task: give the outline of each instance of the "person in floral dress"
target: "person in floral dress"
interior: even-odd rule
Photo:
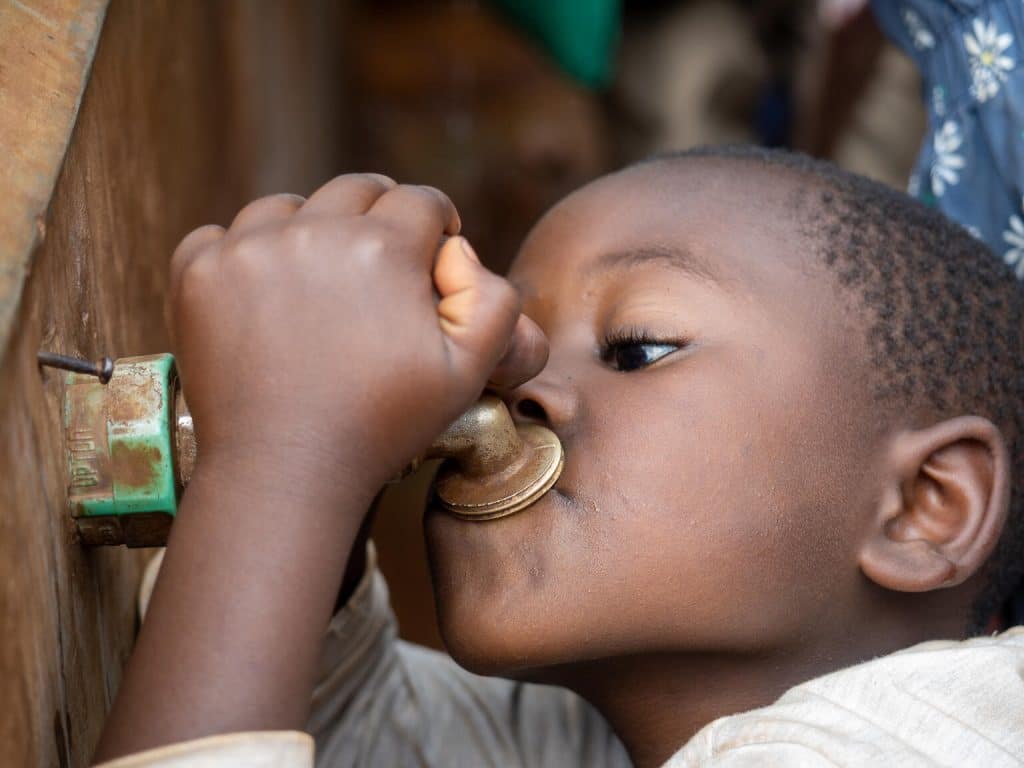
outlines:
[[[1024,48],[1024,1],[1008,0],[872,0],[874,13],[886,34],[915,60],[922,73],[929,123],[928,130],[907,190],[930,206],[936,207],[988,244],[1024,281]]]

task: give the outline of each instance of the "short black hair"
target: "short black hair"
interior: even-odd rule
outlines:
[[[707,146],[652,156],[639,164],[702,158],[785,170],[804,182],[794,208],[801,231],[813,244],[816,255],[837,275],[839,285],[859,300],[868,313],[867,340],[873,359],[875,395],[891,406],[938,419],[971,413],[988,418],[1001,430],[1011,456],[1012,493],[1009,516],[996,551],[986,565],[986,582],[969,616],[968,634],[981,633],[1019,587],[1024,576],[1024,339],[1024,289],[1004,261],[960,225],[902,192],[801,153],[743,145]]]

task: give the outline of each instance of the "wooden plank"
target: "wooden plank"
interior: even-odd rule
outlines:
[[[169,256],[184,233],[209,221],[224,223],[264,185],[297,191],[336,171],[323,131],[338,111],[330,92],[312,87],[288,96],[295,117],[290,121],[264,119],[290,84],[321,70],[336,47],[336,27],[322,22],[337,6],[327,0],[278,3],[276,13],[260,17],[246,0],[116,0],[109,5],[76,121],[74,112],[106,2],[0,0],[0,180],[5,194],[0,211],[0,479],[0,766],[86,766],[136,634],[135,591],[145,553],[120,548],[89,550],[79,544],[66,505],[61,408],[63,374],[36,368],[35,355],[39,348],[87,357],[135,355],[170,349],[161,314]],[[270,94],[252,66],[253,48],[266,50],[277,72]],[[291,145],[309,139],[296,170],[287,160]],[[79,81],[66,71],[77,61]]]
[[[0,189],[4,189],[4,205],[0,207],[0,365],[4,355],[35,245],[43,236],[45,215],[69,140],[96,47],[108,0],[0,0],[0,145],[4,150],[0,171]]]

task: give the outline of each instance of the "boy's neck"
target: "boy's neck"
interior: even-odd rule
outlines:
[[[560,669],[549,682],[574,690],[602,714],[623,743],[636,768],[658,768],[704,726],[718,718],[769,705],[795,685],[879,654],[859,648],[857,653],[845,659],[834,655],[812,659],[793,653],[757,656],[736,654],[657,654],[594,662]]]
[[[723,656],[666,654],[599,662],[591,670],[581,670],[562,683],[575,691],[600,711],[625,746],[636,768],[655,768],[663,764],[705,725],[720,717],[768,705],[789,688],[813,675],[801,675],[771,659],[756,661]]]
[[[963,637],[960,619],[976,596],[969,584],[958,589],[911,595],[871,589],[872,610],[854,611],[817,622],[817,633],[809,630],[801,642],[762,651],[649,653],[615,657],[550,668],[534,681],[558,685],[576,692],[602,714],[624,745],[637,768],[658,768],[706,725],[719,718],[770,705],[791,688],[816,677],[932,639]]]

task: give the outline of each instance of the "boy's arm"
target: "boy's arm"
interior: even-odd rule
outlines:
[[[482,267],[459,237],[437,250],[443,234],[456,235],[460,222],[449,200],[434,189],[398,186],[382,176],[354,175],[335,179],[306,201],[290,196],[267,197],[243,209],[229,230],[206,226],[185,239],[173,258],[169,316],[179,367],[203,450],[172,532],[159,584],[95,757],[106,759],[156,746],[229,731],[301,729],[306,721],[322,637],[336,601],[348,558],[375,492],[478,396],[495,365],[511,380],[528,377],[543,365],[546,350],[534,326],[521,321],[514,290]]]
[[[182,503],[148,615],[96,756],[99,760],[167,743],[229,731],[301,729],[305,723],[318,653],[345,563],[370,494],[353,481],[342,481],[333,492],[310,476],[315,472],[337,472],[335,467],[314,464],[311,456],[306,466],[289,468],[290,475],[257,461],[210,462],[197,471]]]

